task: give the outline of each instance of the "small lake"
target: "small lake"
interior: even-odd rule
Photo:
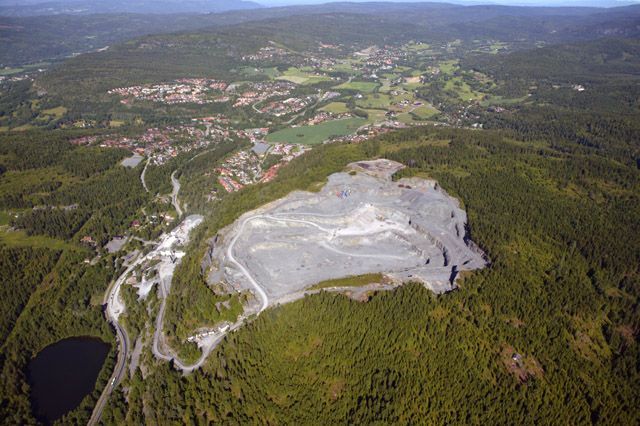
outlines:
[[[110,345],[98,339],[83,337],[75,337],[60,341],[45,348],[29,363],[27,370],[27,377],[31,390],[31,402],[37,419],[47,424],[51,423],[78,406],[84,397],[93,391],[99,373],[110,350]]]

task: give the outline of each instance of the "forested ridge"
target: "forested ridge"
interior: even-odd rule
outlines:
[[[479,71],[495,78],[496,84],[490,92],[500,98],[520,98],[515,104],[502,104],[506,109],[500,113],[490,113],[481,104],[471,107],[485,129],[509,130],[514,138],[531,141],[543,140],[548,142],[559,151],[579,154],[591,163],[587,170],[595,166],[592,155],[637,167],[640,159],[640,131],[638,116],[640,112],[640,87],[637,73],[640,68],[638,39],[607,38],[581,43],[556,45],[528,51],[497,55],[491,58],[486,55],[470,55],[462,59],[462,65],[465,69]],[[616,173],[619,167],[612,162],[601,161],[599,167],[612,168],[611,173]],[[625,177],[621,177],[626,182],[630,181]]]
[[[542,9],[471,7],[461,14],[456,6],[334,5],[294,17],[283,11],[273,12],[272,19],[235,26],[251,16],[206,17],[180,27],[211,21],[228,27],[190,33],[146,36],[56,65],[33,80],[9,84],[0,97],[0,424],[36,424],[25,369],[30,359],[45,347],[69,336],[94,336],[113,345],[93,392],[57,423],[85,425],[116,364],[116,335],[102,313],[105,291],[136,253],[149,253],[150,242],[179,223],[171,203],[172,175],[181,181],[179,200],[186,214],[204,215],[174,275],[163,324],[168,348],[189,364],[202,354],[187,337],[237,318],[250,294],[218,294],[207,283],[206,253],[218,232],[245,213],[297,190],[320,191],[328,176],[355,161],[385,157],[408,166],[394,176],[435,179],[469,214],[468,236],[487,254],[487,268],[461,276],[458,290],[437,297],[416,282],[388,292],[371,292],[364,302],[327,291],[267,310],[224,338],[201,368],[185,376],[149,350],[160,300],[156,286],[141,304],[135,287],[122,286],[127,310],[121,318],[133,345],[144,342],[137,367],[116,386],[103,414],[102,424],[529,424],[640,425],[640,100],[638,39],[612,38],[588,41],[607,32],[622,37],[637,37],[637,7],[590,17],[586,10],[567,9],[565,15]],[[423,60],[399,59],[388,83],[411,94],[407,112],[423,102],[434,106],[435,117],[363,142],[321,144],[284,165],[270,183],[247,184],[240,192],[223,192],[216,167],[239,150],[250,151],[248,139],[233,136],[187,152],[176,149],[161,166],[152,155],[132,169],[120,165],[130,151],[99,147],[103,139],[142,139],[147,129],[183,125],[195,118],[233,111],[219,104],[124,103],[106,91],[121,86],[164,83],[192,76],[229,81],[270,81],[265,68],[279,76],[306,63],[301,50],[314,57],[328,54],[331,68],[365,60],[351,54],[374,45],[401,55],[417,48]],[[359,100],[355,89],[333,100],[355,115],[394,119],[391,97],[378,86]],[[252,105],[235,110],[228,121],[233,129],[284,128],[293,123],[259,114]],[[306,96],[337,89],[337,79],[299,87],[291,96]],[[284,48],[290,59],[239,60],[266,47]],[[350,75],[350,66],[325,76],[372,83],[371,72]],[[111,254],[105,244],[124,235],[125,250]],[[301,114],[299,121],[313,119],[326,106],[321,102]],[[323,52],[322,43],[335,43],[340,56]],[[56,34],[71,34],[73,47],[82,31],[59,29]],[[91,147],[76,145],[83,136],[95,137]],[[363,102],[381,102],[378,109],[365,109]],[[354,284],[368,277],[349,277],[345,282]],[[268,156],[262,171],[274,164]]]
[[[313,183],[355,158],[385,157],[411,165],[397,176],[422,176],[436,179],[447,191],[460,198],[469,214],[471,237],[485,250],[492,263],[488,268],[465,276],[458,291],[437,297],[418,285],[372,295],[368,303],[355,302],[341,295],[322,294],[266,311],[255,321],[233,334],[211,356],[203,371],[184,377],[163,364],[145,378],[133,376],[128,404],[121,393],[104,423],[195,424],[213,423],[244,424],[260,419],[276,424],[388,423],[405,424],[636,424],[640,419],[636,402],[640,396],[638,360],[640,244],[638,240],[640,177],[636,168],[604,157],[576,143],[517,140],[505,132],[420,128],[394,133],[362,145],[323,146],[288,166],[279,180],[263,187],[249,188],[223,201],[207,226],[212,231],[232,221],[239,213],[294,189],[317,188]],[[176,278],[172,304],[205,300],[193,284],[199,277],[202,247],[185,259]],[[514,368],[513,354],[523,357],[522,367]]]
[[[80,243],[83,236],[90,236],[101,245],[127,228],[141,206],[149,201],[139,182],[139,170],[126,169],[118,164],[128,152],[111,149],[76,147],[68,141],[83,133],[75,131],[29,132],[20,135],[0,136],[0,160],[3,170],[0,186],[0,210],[6,213],[0,227],[0,318],[0,418],[3,424],[36,424],[29,398],[29,388],[26,382],[26,365],[33,356],[48,345],[70,336],[94,336],[110,343],[114,341],[112,329],[104,320],[101,303],[107,286],[119,269],[114,256],[107,253],[96,253],[96,248]],[[80,405],[62,419],[64,424],[85,424],[115,364],[115,345],[113,345],[108,360],[103,367],[94,391],[85,398]]]

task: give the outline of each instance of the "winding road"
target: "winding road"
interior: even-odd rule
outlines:
[[[172,173],[171,178],[173,189],[171,196],[172,198],[172,203],[177,213],[178,217],[180,217],[184,214],[180,206],[178,195],[181,188],[179,181],[175,176],[177,172],[177,170]]]
[[[143,187],[148,194],[150,192],[146,184],[145,178],[147,169],[150,161],[148,158],[147,160],[144,167],[140,177],[141,182]]]
[[[105,406],[114,388],[120,383],[124,376],[126,363],[130,349],[129,338],[125,330],[118,322],[118,317],[124,310],[124,305],[118,300],[120,287],[135,268],[155,255],[156,251],[169,250],[171,235],[165,234],[160,240],[158,248],[145,256],[139,255],[109,288],[105,296],[104,302],[107,306],[106,312],[107,320],[114,326],[119,344],[118,361],[109,382],[98,401],[90,420],[89,425],[94,425],[99,422]],[[164,345],[163,324],[169,287],[159,283],[161,303],[155,322],[155,329],[152,345],[152,353],[159,359],[173,362],[176,368],[187,374],[201,367],[210,353],[224,338],[227,334],[240,328],[246,320],[246,316],[242,316],[225,331],[220,331],[208,337],[206,342],[201,346],[202,352],[200,357],[195,363],[190,365],[183,362]],[[304,296],[322,291],[342,291],[355,289],[338,287],[303,291],[270,301],[266,292],[246,268],[234,257],[234,249],[237,242],[249,222],[260,219],[281,222],[299,223],[312,226],[326,233],[333,234],[334,231],[322,227],[308,220],[259,214],[244,219],[239,226],[235,235],[227,248],[226,255],[229,262],[235,265],[247,279],[262,302],[256,316],[272,305],[288,303]],[[174,172],[171,177],[174,185],[174,192],[172,196],[177,205],[177,197],[180,187]],[[396,286],[371,284],[362,288],[368,290],[379,289],[392,289]],[[339,251],[343,255],[365,257],[397,257],[390,255],[360,255]],[[320,215],[300,213],[299,216],[315,216],[332,217],[341,215]],[[338,250],[327,244],[325,248],[332,250]],[[162,278],[171,281],[173,275]],[[179,205],[177,209],[182,216],[182,210],[178,210]]]
[[[128,359],[130,350],[130,340],[125,328],[118,321],[118,317],[124,310],[124,306],[119,299],[119,294],[120,288],[127,278],[134,270],[138,266],[155,254],[153,251],[145,256],[138,254],[135,259],[127,268],[108,288],[104,297],[103,303],[106,307],[105,314],[107,321],[112,324],[116,331],[116,336],[119,348],[116,366],[109,380],[95,406],[88,424],[91,426],[99,423],[105,406],[110,396],[114,389],[123,379],[125,372],[126,360]],[[172,200],[180,217],[183,213],[178,203],[178,194],[180,190],[180,185],[178,181],[175,177],[176,172],[175,170],[171,176],[173,187]],[[176,364],[186,369],[190,368],[176,360]],[[166,297],[163,297],[161,308],[163,314]],[[158,315],[159,323],[161,328],[163,315]],[[166,234],[162,234],[160,247],[165,240]],[[154,348],[155,350],[158,342],[154,338]],[[163,293],[164,295],[164,287],[160,285]],[[145,180],[141,177],[143,184]],[[161,354],[159,350],[157,355]]]
[[[244,229],[246,225],[249,221],[263,217],[265,217],[261,215],[253,216],[244,220],[240,226],[239,230],[227,249],[227,256],[230,262],[236,265],[242,272],[244,274],[260,296],[262,300],[262,304],[258,314],[263,311],[267,308],[269,304],[269,300],[267,295],[263,288],[261,287],[242,264],[237,261],[233,255],[233,248]]]
[[[120,287],[127,276],[144,258],[138,258],[134,263],[130,265],[120,277],[110,285],[105,294],[103,303],[106,307],[105,314],[108,322],[112,324],[116,331],[116,336],[119,348],[117,356],[117,361],[112,375],[109,380],[95,406],[88,424],[90,426],[98,424],[100,420],[105,406],[111,394],[117,385],[122,381],[125,371],[126,361],[129,355],[130,346],[127,332],[118,322],[117,315],[113,315],[109,308],[113,301]]]

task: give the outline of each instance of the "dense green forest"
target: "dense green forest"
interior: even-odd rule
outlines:
[[[0,288],[2,295],[0,299],[2,301],[0,319],[0,338],[4,342],[29,298],[36,289],[46,275],[53,267],[59,253],[48,250],[13,249],[5,247],[0,247],[0,267],[1,281],[6,284]]]
[[[319,191],[329,175],[360,159],[388,158],[407,165],[394,179],[413,176],[435,179],[468,211],[469,234],[491,261],[486,269],[461,276],[458,290],[437,297],[417,283],[370,295],[365,302],[325,292],[282,306],[272,307],[225,337],[199,370],[184,376],[170,363],[156,359],[149,348],[160,299],[157,285],[141,304],[133,286],[122,286],[127,311],[121,318],[132,343],[144,342],[137,368],[115,387],[102,418],[102,424],[640,424],[640,109],[638,7],[611,10],[483,7],[420,4],[340,4],[190,17],[103,16],[0,19],[1,63],[9,47],[48,42],[20,51],[8,65],[42,58],[44,50],[58,56],[162,29],[161,34],[148,35],[58,63],[30,78],[0,84],[0,424],[36,424],[25,369],[31,358],[48,345],[70,336],[95,336],[113,345],[94,390],[58,424],[86,424],[116,364],[116,334],[105,319],[103,303],[108,285],[126,269],[126,258],[150,252],[153,240],[180,222],[171,200],[173,174],[181,184],[179,200],[186,214],[204,215],[174,275],[163,323],[167,346],[188,364],[201,353],[186,337],[239,317],[249,293],[219,295],[207,284],[204,257],[218,231],[249,211],[297,190]],[[250,143],[234,131],[269,126],[270,132],[314,118],[330,101],[359,117],[394,117],[400,101],[411,103],[410,116],[422,101],[433,106],[434,116],[363,142],[322,144],[281,167],[276,179],[227,194],[215,169],[239,150],[250,151]],[[318,95],[318,101],[295,118],[264,116],[252,105],[126,102],[106,91],[117,87],[201,77],[237,82],[273,81],[292,68],[318,84],[298,85],[289,96]],[[104,139],[130,138],[137,149],[146,130],[157,130],[174,152],[153,153],[132,169],[120,164],[130,151],[100,147]],[[219,114],[214,124],[230,132],[189,150],[165,128],[185,126],[192,135],[211,130],[200,117]],[[376,45],[395,60],[389,75],[373,78],[360,50]],[[282,48],[285,58],[241,60],[265,46]],[[374,85],[373,93],[337,89],[345,80]],[[112,254],[105,245],[117,236],[125,236],[125,250]],[[43,24],[37,31],[6,34],[4,24],[29,28]],[[263,171],[283,158],[266,156]],[[338,90],[337,97],[320,101],[320,93]],[[78,146],[84,136],[92,138],[89,146]],[[165,32],[207,27],[196,32]]]
[[[511,424],[564,423],[635,424],[640,418],[636,402],[640,398],[638,360],[640,246],[638,240],[640,177],[636,168],[583,151],[579,144],[565,144],[561,150],[544,141],[515,141],[508,133],[417,129],[396,133],[360,146],[348,145],[326,146],[291,164],[277,182],[226,198],[207,225],[210,232],[234,219],[238,214],[297,188],[308,188],[353,159],[377,155],[412,165],[399,175],[434,177],[451,193],[461,198],[469,214],[471,234],[492,260],[490,268],[465,276],[459,291],[436,298],[418,284],[374,296],[365,304],[338,295],[324,294],[269,310],[248,326],[229,336],[210,358],[203,372],[183,377],[164,364],[143,380],[138,374],[132,378],[128,404],[117,400],[104,423],[139,422],[143,412],[146,423],[216,423],[243,424],[259,418],[275,423],[472,423]],[[197,285],[202,249],[198,249],[180,265],[172,301],[202,301]],[[511,355],[521,354],[524,366],[513,369]]]
[[[472,109],[486,129],[509,129],[515,137],[530,140],[546,140],[555,148],[561,150],[570,149],[583,155],[594,154],[621,162],[631,166],[637,163],[640,156],[638,115],[640,111],[640,95],[638,81],[638,71],[640,67],[640,46],[637,39],[604,39],[581,43],[557,45],[526,52],[515,52],[491,58],[480,55],[470,56],[462,60],[462,68],[483,72],[490,76],[496,83],[487,102],[495,102],[507,109],[504,113],[488,113],[485,105],[475,105]],[[517,99],[522,97],[527,100],[520,102],[501,104],[501,100]]]
[[[1,285],[0,363],[1,389],[0,418],[7,424],[30,424],[34,422],[24,368],[29,360],[44,347],[66,337],[83,335],[99,337],[111,344],[115,339],[102,314],[102,298],[109,282],[118,271],[114,266],[114,256],[95,256],[100,249],[80,244],[82,236],[91,235],[100,245],[127,228],[140,207],[149,201],[139,182],[139,170],[127,169],[117,164],[127,153],[120,150],[77,147],[69,143],[69,139],[78,136],[78,132],[32,132],[0,137],[0,157],[4,168],[0,183],[0,209],[3,219],[0,228],[0,279]],[[102,389],[106,385],[115,361],[115,344],[109,358],[103,367],[94,392],[87,396],[79,406],[64,418],[65,424],[85,424]]]

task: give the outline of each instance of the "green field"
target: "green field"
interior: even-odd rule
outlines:
[[[0,226],[8,225],[10,223],[11,217],[8,213],[4,211],[0,211]]]
[[[353,82],[344,83],[340,85],[333,87],[336,89],[351,90],[366,93],[370,93],[374,91],[380,84],[372,82],[356,81],[351,81]]]
[[[440,63],[439,62],[439,67],[442,73],[445,74],[453,74],[453,73],[457,67],[458,61],[456,60],[447,60],[449,61],[444,61]]]
[[[36,127],[30,124],[24,124],[26,125],[19,126],[12,129],[14,131],[25,131],[30,130],[35,128]]]
[[[496,42],[492,44],[491,44],[489,48],[490,48],[490,52],[493,54],[495,54],[499,53],[499,51],[508,47],[509,45],[508,43],[500,42]]]
[[[408,83],[405,83],[401,86],[406,90],[412,91],[422,87],[426,86],[425,84],[418,82],[412,82]]]
[[[240,73],[244,76],[249,77],[262,76],[266,76],[270,78],[275,78],[281,75],[281,74],[276,67],[263,68],[245,67],[240,68]]]
[[[29,236],[22,231],[13,231],[7,232],[0,230],[0,244],[1,244],[11,247],[22,247],[45,248],[56,250],[64,250],[66,249],[76,251],[85,250],[81,247],[61,240],[43,236]]]
[[[356,102],[357,106],[367,109],[388,109],[393,101],[394,102],[395,98],[389,95],[385,94],[380,94],[372,94],[360,99]]]
[[[424,105],[419,107],[412,111],[413,113],[421,118],[426,119],[424,118],[429,118],[437,114],[438,114],[439,111],[435,108],[429,105]]]
[[[324,76],[320,76],[314,75],[310,68],[299,68],[291,67],[280,76],[276,78],[279,80],[289,81],[296,84],[305,85],[310,85],[318,83],[324,81],[329,81],[331,78]]]
[[[454,77],[446,82],[445,86],[445,90],[450,90],[456,92],[459,98],[465,101],[480,99],[483,95],[480,93],[474,92],[467,83],[463,81],[461,77]]]
[[[385,120],[385,113],[387,112],[379,109],[365,109],[366,113],[367,111],[368,117],[367,122],[369,123],[373,123],[383,121]]]
[[[19,73],[24,71],[24,68],[12,68],[6,67],[8,68],[1,68],[0,71],[0,76],[7,76]]]
[[[356,74],[359,72],[353,68],[352,65],[352,61],[350,60],[343,63],[338,63],[330,69],[326,70],[328,71],[339,72],[349,74]]]
[[[393,75],[385,74],[383,79],[381,79],[382,86],[380,87],[379,92],[387,93],[388,92],[392,90],[391,84],[392,78],[396,77]]]
[[[530,97],[525,96],[518,98],[504,98],[500,96],[493,95],[486,98],[480,103],[482,106],[503,105],[512,105],[522,103],[526,101]]]
[[[321,111],[323,111],[336,114],[340,114],[349,112],[349,110],[344,102],[332,102],[321,108]]]
[[[401,122],[408,124],[419,122],[426,120],[438,114],[440,112],[433,107],[429,105],[424,105],[414,109],[410,113],[409,111],[398,114],[397,119]]]
[[[374,273],[370,274],[361,275],[323,281],[309,288],[309,290],[313,290],[326,288],[337,287],[357,287],[366,285],[374,283],[381,283],[384,277],[381,273]]]
[[[429,44],[423,43],[417,44],[419,43],[412,43],[405,46],[406,49],[413,52],[422,52],[420,51],[430,50],[431,46]]]
[[[327,122],[313,126],[306,126],[295,128],[287,128],[268,135],[265,140],[274,143],[293,143],[309,145],[319,144],[332,137],[348,135],[355,132],[358,128],[367,123],[367,120],[356,118],[337,120]]]
[[[43,115],[52,116],[56,118],[60,118],[64,116],[67,112],[69,110],[63,106],[59,106],[57,107],[41,111],[41,115]]]

